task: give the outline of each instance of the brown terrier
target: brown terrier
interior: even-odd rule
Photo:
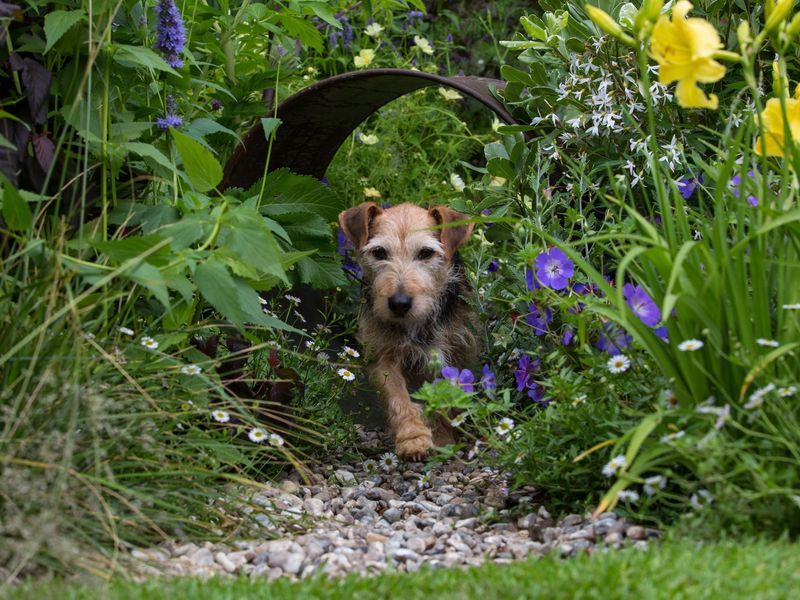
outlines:
[[[429,361],[432,353],[437,353],[441,364],[461,367],[476,364],[478,357],[478,343],[474,332],[475,314],[464,298],[472,292],[457,250],[471,235],[473,223],[448,224],[468,218],[444,206],[427,209],[405,203],[384,210],[370,201],[340,213],[339,222],[343,231],[356,247],[358,260],[364,272],[359,328],[359,339],[365,348],[370,376],[385,404],[398,456],[420,461],[434,445],[434,432],[423,420],[421,407],[410,399],[409,387],[413,389],[432,377]],[[435,429],[437,445],[452,441],[452,433],[444,423],[438,423]]]

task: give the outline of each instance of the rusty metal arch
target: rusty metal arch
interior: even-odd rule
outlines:
[[[513,117],[492,94],[492,88],[502,89],[506,83],[498,80],[478,77],[446,77],[419,71],[399,69],[372,69],[342,74],[320,81],[292,95],[279,105],[276,116],[282,120],[272,146],[269,170],[285,167],[297,173],[322,178],[340,146],[364,120],[384,105],[412,91],[431,86],[442,86],[454,89],[469,97],[476,99],[498,115],[507,124],[515,123]],[[267,155],[267,142],[260,121],[246,135],[226,164],[220,190],[230,187],[248,188],[262,176]]]

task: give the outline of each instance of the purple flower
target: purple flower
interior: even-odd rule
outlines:
[[[569,278],[574,274],[574,267],[573,263],[566,255],[563,251],[555,247],[538,255],[535,261],[537,278],[541,284],[555,290],[559,290],[563,289],[567,286]]]
[[[536,279],[535,280],[534,274],[532,269],[526,266],[525,273],[526,287],[528,291],[532,291],[541,287]]]
[[[610,323],[605,323],[596,343],[596,347],[600,350],[612,355],[621,354],[632,342],[632,337]]]
[[[345,49],[349,49],[352,47],[353,35],[353,30],[346,15],[338,18],[338,20],[342,25],[342,32],[343,46]]]
[[[182,118],[177,113],[177,104],[174,97],[169,94],[166,99],[166,108],[164,117],[157,118],[155,122],[156,126],[162,129],[177,128],[182,125]]]
[[[493,213],[492,212],[489,208],[481,210],[481,215],[483,216],[489,216]],[[492,222],[490,222],[485,223],[485,224],[487,228],[492,227],[496,224]]]
[[[157,29],[157,39],[154,47],[161,52],[166,63],[173,68],[179,68],[183,66],[183,62],[179,56],[183,50],[186,42],[186,31],[180,11],[173,0],[159,0],[155,7],[158,18]]]
[[[454,384],[460,387],[467,392],[474,392],[474,383],[475,381],[473,373],[468,369],[464,369],[459,372],[458,367],[448,367],[442,367],[441,373],[444,378]]]
[[[701,174],[690,177],[685,177],[678,181],[677,184],[678,189],[683,198],[688,200],[694,193],[699,184],[703,184],[703,178]]]
[[[482,377],[480,382],[486,394],[490,398],[494,398],[497,386],[495,375],[491,369],[489,364],[484,364],[482,370]]]
[[[571,327],[567,326],[564,331],[562,337],[561,342],[563,346],[569,346],[574,338],[574,331]]]
[[[488,264],[486,270],[490,273],[494,273],[498,271],[499,269],[499,263],[496,259],[492,259]]]
[[[731,192],[736,198],[740,197],[742,182],[742,178],[740,174],[738,174],[731,178],[729,183]],[[753,195],[748,195],[747,200],[748,203],[753,206],[758,206],[759,202],[757,197]],[[751,170],[747,172],[748,179],[755,177],[755,172]]]
[[[518,391],[527,391],[527,395],[534,401],[546,406],[550,402],[543,402],[544,392],[541,386],[536,383],[534,376],[541,366],[541,362],[538,358],[534,360],[524,354],[519,361],[517,370],[515,372],[515,376]]]
[[[355,247],[340,228],[337,237],[337,251],[343,258],[343,270],[358,280],[362,277],[363,273],[362,269],[352,257],[350,253]]]
[[[550,309],[545,307],[544,311],[538,308],[535,303],[531,303],[528,308],[529,312],[526,316],[526,321],[533,329],[535,335],[538,336],[544,335],[547,331],[547,326],[552,320],[552,313]]]
[[[649,327],[655,327],[660,320],[660,311],[658,307],[646,292],[638,285],[634,286],[629,283],[624,285],[623,292],[626,302],[631,309],[642,322]]]
[[[223,105],[221,101],[217,99],[213,99],[211,103],[211,109],[215,111],[221,109]]]
[[[662,326],[654,329],[654,333],[665,342],[668,342],[668,330],[666,326]]]

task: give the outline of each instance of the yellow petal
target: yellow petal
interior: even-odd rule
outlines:
[[[697,60],[694,63],[693,75],[695,79],[703,83],[709,83],[718,81],[724,76],[726,69],[722,64],[709,58]]]
[[[764,138],[763,138],[766,143],[766,154],[769,156],[775,156],[782,157],[784,154],[783,150],[782,137],[780,139],[768,132]],[[762,156],[762,137],[758,137],[755,142],[754,149],[757,155]]]
[[[718,106],[718,99],[716,95],[712,94],[708,96],[690,79],[683,79],[678,82],[675,93],[679,106],[686,108],[703,108],[716,109]]]
[[[678,64],[665,63],[660,66],[659,73],[659,82],[666,85],[678,80],[689,79],[693,78],[693,70],[690,63]]]
[[[684,30],[687,36],[687,41],[691,49],[692,55],[695,58],[709,57],[717,50],[723,47],[718,33],[713,25],[703,19],[697,18],[693,18],[688,20],[685,24]]]

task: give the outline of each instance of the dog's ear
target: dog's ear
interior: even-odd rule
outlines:
[[[370,225],[376,216],[383,211],[375,202],[366,202],[347,210],[340,212],[338,218],[341,229],[345,234],[355,245],[358,251],[365,245],[369,238],[369,229]]]
[[[474,228],[474,223],[464,223],[452,226],[448,226],[450,223],[467,220],[469,217],[453,210],[445,206],[437,206],[429,209],[429,213],[436,223],[437,226],[446,226],[439,229],[441,242],[444,247],[446,256],[449,260],[455,253],[468,239]]]

